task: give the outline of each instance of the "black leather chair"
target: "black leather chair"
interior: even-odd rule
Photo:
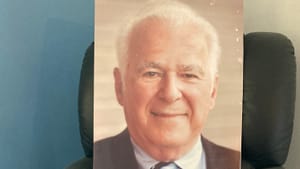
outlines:
[[[244,83],[243,98],[242,155],[242,169],[283,169],[282,165],[286,160],[292,135],[293,125],[295,99],[296,77],[296,65],[292,43],[285,36],[275,33],[251,33],[244,36]],[[85,151],[85,157],[71,164],[67,169],[92,169],[93,143],[93,69],[94,49],[92,43],[86,53],[82,66],[79,96],[79,109],[80,129],[82,144]]]
[[[243,107],[242,142],[242,169],[283,169],[282,165],[285,161],[287,157],[293,129],[294,112],[296,81],[296,64],[293,45],[289,39],[281,34],[263,32],[265,33],[250,33],[244,36],[244,62]]]
[[[67,169],[93,169],[93,99],[94,67],[94,43],[92,43],[86,51],[85,56],[83,60],[80,78],[78,102],[79,121],[80,127],[81,142],[85,153],[85,156],[81,159],[71,164]]]

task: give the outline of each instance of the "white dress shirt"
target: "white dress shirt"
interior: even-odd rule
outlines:
[[[179,159],[173,162],[182,169],[206,169],[205,155],[200,137],[198,140],[191,150],[186,154]],[[158,161],[154,159],[150,156],[136,144],[134,143],[133,139],[131,139],[132,145],[133,143],[134,152],[138,165],[139,169],[151,169],[160,161]],[[175,165],[171,165],[169,166],[163,167],[163,169],[177,169]]]

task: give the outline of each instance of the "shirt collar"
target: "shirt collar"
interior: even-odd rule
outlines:
[[[174,162],[180,167],[186,169],[196,169],[202,166],[206,166],[205,163],[205,159],[203,151],[201,139],[199,138],[198,140],[191,150],[179,159],[175,161]],[[139,169],[149,169],[159,162],[160,161],[158,161],[154,159],[150,156],[135,143],[131,137],[131,141],[134,149],[134,153],[139,167]]]

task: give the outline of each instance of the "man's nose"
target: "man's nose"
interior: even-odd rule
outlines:
[[[161,84],[159,93],[159,97],[165,101],[168,102],[173,102],[181,98],[182,96],[181,89],[180,91],[179,85],[180,87],[178,79],[177,80],[176,76],[168,75],[166,76],[165,76],[161,82]]]

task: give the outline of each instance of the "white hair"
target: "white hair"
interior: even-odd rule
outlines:
[[[198,37],[200,38],[204,38],[207,44],[208,49],[210,66],[212,74],[215,75],[218,71],[218,67],[221,49],[220,48],[218,37],[217,33],[214,27],[205,19],[197,14],[189,7],[177,1],[173,0],[153,0],[147,2],[145,6],[139,11],[135,17],[130,20],[124,25],[122,26],[117,39],[117,54],[119,67],[123,75],[125,74],[127,62],[128,62],[128,46],[132,29],[141,22],[151,17],[152,18],[154,17],[160,20],[166,20],[170,24],[172,24],[172,28],[176,29],[178,26],[190,24],[194,24],[201,29],[201,31],[204,35],[204,37]]]

